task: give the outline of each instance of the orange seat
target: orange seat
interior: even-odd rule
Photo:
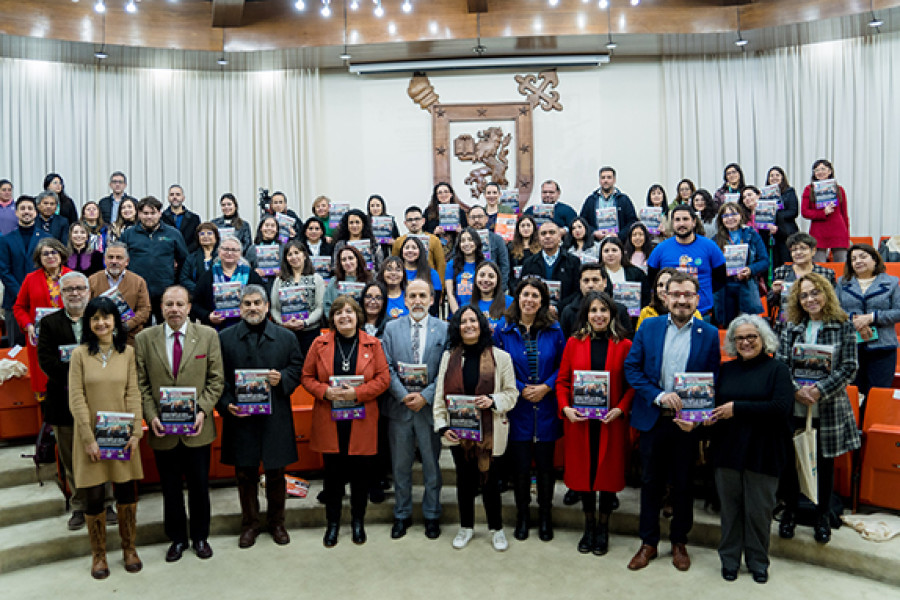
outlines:
[[[841,496],[845,498],[850,498],[852,493],[853,457],[853,453],[849,452],[834,459],[834,490]],[[860,405],[858,387],[850,385],[846,389],[848,398],[856,421],[859,427],[859,409]]]
[[[872,246],[873,244],[873,236],[850,236],[849,239],[852,244],[866,244]]]
[[[859,498],[863,503],[893,510],[900,510],[900,453],[900,426],[892,425],[883,425],[879,423],[869,428],[866,434],[865,444],[863,448]],[[866,418],[868,421],[868,407]]]
[[[844,272],[845,263],[839,262],[823,262],[819,263],[816,263],[823,267],[831,269],[834,272],[837,279],[841,278]]]
[[[11,358],[24,364],[29,370],[22,378],[15,377],[10,379],[0,385],[0,440],[19,438],[35,438],[40,430],[42,422],[42,414],[38,403],[31,388],[30,375],[30,368],[27,352],[23,347],[17,355]],[[10,348],[0,350],[0,358],[9,358]]]
[[[881,388],[871,388],[866,401],[866,407],[862,431],[867,432],[872,426],[896,426],[900,427],[900,390]]]
[[[886,273],[893,276],[900,278],[900,263],[896,262],[885,262]]]

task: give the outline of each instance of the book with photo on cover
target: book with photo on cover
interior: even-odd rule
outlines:
[[[423,233],[421,234],[408,234],[408,237],[412,237],[417,239],[421,242],[424,249],[426,260],[429,254],[430,236],[431,235]]]
[[[290,229],[294,226],[295,220],[287,214],[277,212],[273,214],[279,226],[278,238],[281,244],[286,244],[291,238]]]
[[[726,274],[729,276],[736,276],[743,268],[747,266],[747,262],[749,250],[749,244],[726,244],[723,251],[726,262]]]
[[[362,292],[366,285],[365,283],[361,282],[342,281],[338,283],[337,287],[339,295],[347,295],[353,298],[356,302],[361,304]]]
[[[197,415],[197,398],[196,387],[160,387],[160,403],[159,418],[165,433],[177,435],[196,433],[195,428],[195,423]]]
[[[218,231],[220,240],[224,239],[227,237],[233,237],[237,238],[238,236],[234,227],[226,227],[218,227]]]
[[[458,395],[447,395],[446,399],[449,418],[449,426],[456,434],[460,440],[470,440],[478,442],[482,441],[482,410],[475,405],[476,396]]]
[[[691,422],[702,422],[711,418],[712,412],[715,407],[715,391],[714,374],[710,372],[683,372],[674,374],[674,390],[682,400],[682,408],[677,414],[677,418]]]
[[[572,408],[588,419],[603,419],[607,416],[609,409],[609,372],[603,371],[593,371],[575,370],[574,375]]]
[[[261,271],[264,276],[271,276],[280,274],[280,247],[275,244],[265,244],[261,245],[256,245],[257,263],[257,268]]]
[[[114,302],[120,314],[120,319],[122,323],[126,323],[130,320],[135,317],[135,314],[124,298],[117,286],[116,286],[100,294],[100,296],[109,298]]]
[[[427,364],[415,364],[398,362],[397,365],[398,376],[401,382],[408,392],[412,393],[421,392],[428,384],[428,371]]]
[[[778,209],[780,210],[784,208],[780,187],[779,185],[776,184],[772,185],[767,185],[760,188],[761,195],[760,198],[761,201],[775,201]]]
[[[512,189],[510,190],[503,190],[501,193],[499,210],[504,213],[518,215],[520,212],[519,193],[518,189]]]
[[[553,219],[555,207],[554,204],[538,203],[533,206],[532,214],[538,227]]]
[[[492,260],[491,256],[490,233],[489,229],[481,229],[477,231],[481,239],[482,245],[482,250],[485,260]]]
[[[366,415],[365,405],[354,400],[332,401],[331,417],[333,421],[363,419]],[[349,376],[333,376],[329,378],[329,385],[332,387],[357,387],[364,383],[364,376],[360,375],[351,375]]]
[[[441,204],[438,206],[439,212],[439,223],[444,231],[460,231],[460,219],[459,215],[460,209],[456,203],[450,203],[448,204]]]
[[[301,276],[298,282],[288,287],[281,287],[279,290],[279,298],[281,305],[281,319],[282,323],[286,323],[292,319],[304,320],[308,319],[311,310],[315,303],[315,280],[313,276]]]
[[[494,232],[507,242],[511,242],[513,240],[517,223],[517,217],[513,214],[505,214],[497,213]]]
[[[601,207],[596,209],[597,229],[602,235],[614,235],[618,233],[618,224],[617,207]]]
[[[646,226],[649,233],[655,235],[659,235],[661,232],[661,225],[663,213],[662,207],[656,206],[648,206],[639,208],[639,220]]]
[[[371,240],[365,239],[363,240],[351,240],[347,241],[347,246],[355,248],[360,252],[365,262],[366,269],[370,271],[374,270],[374,255]]]
[[[330,280],[332,276],[331,267],[332,257],[328,256],[311,256],[310,259],[315,272],[321,276],[326,283]]]
[[[723,204],[728,203],[734,203],[740,205],[740,201],[741,193],[727,193],[723,195]]]
[[[307,497],[310,485],[308,481],[299,477],[293,476],[285,473],[285,487],[287,495],[299,498],[305,498]]]
[[[817,209],[824,209],[828,206],[836,207],[838,200],[838,187],[835,179],[827,179],[813,182],[813,188],[815,199]]]
[[[641,282],[627,282],[615,283],[613,287],[613,297],[614,301],[621,303],[627,308],[629,316],[635,317],[640,315],[641,307]]]
[[[331,201],[329,207],[329,227],[333,229],[338,228],[343,217],[350,209],[350,204],[347,202],[337,202]]]
[[[271,401],[271,390],[268,380],[268,371],[264,369],[244,369],[235,371],[235,387],[236,413],[243,415],[270,415],[272,410]]]
[[[214,304],[215,308],[214,313],[224,318],[235,317],[240,316],[240,299],[243,283],[235,281],[233,282],[222,282],[213,284]]]
[[[551,303],[559,303],[561,299],[561,281],[549,280],[544,280],[544,282],[547,286],[550,298]]]
[[[132,437],[135,415],[132,413],[126,413],[97,411],[94,432],[95,440],[99,447],[101,460],[131,460],[131,451],[126,447],[128,440]]]
[[[756,229],[768,229],[770,225],[775,225],[777,209],[777,202],[773,201],[758,201],[756,211],[754,217],[754,225]]]
[[[48,307],[39,307],[35,309],[35,319],[34,321],[35,337],[39,337],[40,323],[43,317],[58,311],[62,308]]]
[[[375,236],[377,242],[383,244],[389,244],[394,241],[393,234],[394,221],[392,217],[388,216],[372,216],[370,217],[373,235]]]
[[[826,378],[831,374],[836,352],[835,346],[815,344],[797,343],[792,347],[792,375],[797,384],[804,386],[811,385],[818,381]]]
[[[60,362],[69,363],[74,349],[78,347],[78,344],[69,344],[67,345],[59,345]]]

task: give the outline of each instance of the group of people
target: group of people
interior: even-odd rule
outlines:
[[[552,180],[541,185],[541,202],[519,214],[509,243],[494,231],[502,210],[500,186],[488,184],[484,206],[466,206],[446,182],[436,185],[427,208],[407,207],[401,236],[380,195],[369,198],[365,212],[316,198],[310,219],[302,221],[277,191],[253,235],[232,194],[221,196],[221,215],[206,223],[186,208],[182,186],[170,186],[166,211],[153,196],[135,202],[125,192],[125,175],[113,173],[110,194],[68,227],[67,248],[47,223],[63,216],[62,187],[14,202],[15,221],[0,241],[8,335],[28,346],[33,388],[60,442],[60,460],[74,495],[70,528],[89,527],[95,578],[108,576],[104,529],[117,515],[127,570],[141,570],[134,544],[135,483],[143,477],[138,442],[145,421],[163,487],[165,530],[171,542],[166,561],[179,560],[190,544],[200,558],[209,558],[209,447],[217,435],[212,409],[222,416],[222,462],[235,466],[242,518],[239,546],[252,547],[260,533],[259,466],[266,472],[267,527],[275,542],[286,545],[284,469],[298,459],[289,397],[301,384],[314,398],[311,449],[324,455],[325,547],[337,545],[346,483],[350,486],[351,540],[366,543],[365,514],[371,491],[391,474],[395,499],[391,538],[403,538],[412,524],[412,471],[417,451],[422,463],[424,532],[429,539],[441,536],[441,447],[449,445],[456,470],[460,527],[451,545],[462,550],[474,537],[474,501],[481,493],[493,548],[508,549],[501,516],[501,491],[509,480],[516,503],[515,539],[530,536],[532,471],[537,490],[537,537],[552,541],[556,441],[563,438],[565,484],[581,501],[586,523],[577,551],[602,555],[609,550],[609,521],[624,487],[633,429],[638,431],[641,468],[640,548],[628,568],[643,569],[658,553],[662,499],[667,487],[674,512],[670,530],[673,564],[681,571],[691,566],[686,546],[693,510],[691,478],[700,439],[711,439],[716,486],[722,508],[722,577],[736,579],[742,554],[756,582],[768,578],[768,533],[779,487],[786,507],[778,532],[793,537],[800,489],[792,459],[791,432],[810,421],[819,432],[819,487],[815,539],[827,543],[834,458],[860,445],[845,386],[889,386],[896,360],[894,325],[900,318],[898,285],[873,247],[826,240],[835,257],[848,248],[842,280],[813,262],[819,250],[816,237],[796,231],[796,196],[777,166],[766,180],[780,189],[777,225],[752,228],[760,190],[745,185],[739,165],[729,165],[715,198],[684,179],[671,206],[661,185],[650,189],[646,206],[662,208],[649,228],[616,183],[615,169],[602,167],[599,186],[579,212],[559,201],[561,187]],[[102,459],[93,425],[98,411],[130,414],[129,460]],[[171,431],[163,425],[161,403],[171,388],[189,388],[196,408],[188,431]],[[689,418],[679,380],[708,375],[714,405],[700,418]],[[589,410],[576,401],[586,372],[602,379],[603,410]],[[761,318],[759,276],[772,269],[769,321]],[[846,221],[846,199],[839,187],[838,203],[820,210],[822,222]],[[726,247],[745,245],[744,265],[726,263]],[[828,357],[826,369],[813,369],[799,348]],[[735,360],[722,363],[716,326],[727,327],[725,349]],[[833,179],[833,170],[823,171],[817,160],[813,180]],[[0,183],[0,224],[4,206],[6,181]],[[190,521],[181,495],[187,481]],[[459,204],[457,215],[439,208]],[[718,223],[709,230],[710,208]]]

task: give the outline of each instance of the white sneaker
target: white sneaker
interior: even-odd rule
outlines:
[[[460,528],[452,543],[453,549],[463,549],[470,541],[472,539],[474,530],[471,528]]]
[[[492,545],[494,549],[499,552],[507,551],[508,547],[508,542],[503,530],[492,531]]]

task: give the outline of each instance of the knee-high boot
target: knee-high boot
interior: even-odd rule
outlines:
[[[517,511],[516,525],[514,531],[514,537],[518,540],[525,540],[529,537],[530,498],[531,494],[530,485],[530,478],[527,474],[517,476],[515,481],[514,494]]]
[[[85,515],[92,553],[92,558],[91,575],[96,579],[104,579],[109,576],[109,570],[106,555],[106,534],[105,511],[97,515]]]
[[[552,511],[552,501],[555,482],[555,474],[552,472],[538,474],[537,484],[539,512],[539,538],[543,541],[551,541],[553,538]]]
[[[609,524],[610,512],[601,512],[598,520],[596,532],[594,538],[594,545],[591,551],[596,555],[601,556],[606,554],[608,552],[609,542]]]
[[[134,503],[117,505],[118,521],[118,525],[126,571],[133,573],[141,571],[142,567],[142,563],[136,551],[135,543],[136,541],[136,510],[137,502]]]
[[[284,526],[285,520],[285,510],[286,494],[284,476],[283,471],[279,470],[277,471],[267,472],[266,482],[267,516],[268,528],[275,542],[280,545],[287,545],[290,541],[290,537]]]

